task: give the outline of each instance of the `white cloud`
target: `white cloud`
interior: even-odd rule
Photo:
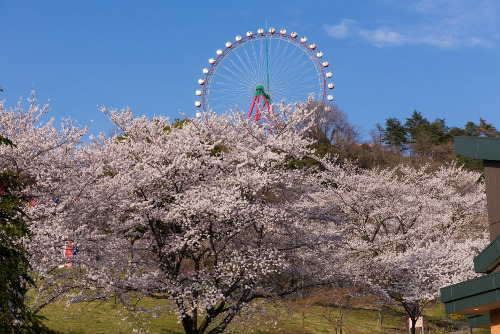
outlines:
[[[387,7],[387,11],[392,11],[394,16],[389,25],[386,21],[383,25],[368,28],[355,20],[344,18],[338,23],[333,25],[324,24],[326,34],[336,39],[355,38],[363,40],[377,47],[409,45],[428,45],[443,48],[482,47],[494,47],[500,39],[498,32],[500,28],[500,2],[492,0],[421,0],[414,2],[403,2],[384,0],[380,0],[380,5]],[[399,17],[411,18],[406,22],[400,21]]]
[[[386,27],[381,27],[374,30],[370,30],[358,29],[358,34],[366,40],[379,47],[390,45],[401,45],[407,43],[406,38],[399,33],[390,29]]]
[[[344,39],[348,37],[356,37],[361,38],[378,47],[393,45],[400,45],[405,44],[409,41],[404,36],[397,32],[386,27],[381,27],[371,30],[361,28],[354,19],[342,19],[339,24],[331,25],[325,24],[324,28],[328,36],[338,39]]]
[[[339,39],[347,38],[349,30],[349,26],[353,26],[356,22],[355,20],[349,19],[341,19],[340,23],[336,25],[331,26],[329,25],[325,25],[324,27],[327,32],[327,35]]]

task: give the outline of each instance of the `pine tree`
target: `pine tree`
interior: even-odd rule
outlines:
[[[399,119],[395,118],[390,118],[386,120],[386,125],[385,132],[383,136],[384,142],[390,145],[401,146],[408,141],[406,137],[407,132],[406,128],[402,125]]]

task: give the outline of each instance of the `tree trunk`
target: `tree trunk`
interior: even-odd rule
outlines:
[[[411,324],[412,322],[411,330],[411,334],[416,334],[415,326],[416,322],[417,319],[411,318]]]
[[[184,330],[186,334],[199,334],[198,332],[197,325],[193,320],[191,317],[186,317],[182,319],[182,323]]]
[[[340,316],[339,329],[340,329],[339,334],[342,334],[343,320],[343,315]]]
[[[381,329],[382,327],[382,315],[380,310],[378,313],[378,318],[377,327]]]

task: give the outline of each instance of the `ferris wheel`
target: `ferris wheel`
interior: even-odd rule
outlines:
[[[196,94],[199,98],[194,105],[199,108],[196,117],[201,117],[203,112],[212,111],[216,113],[221,113],[231,110],[240,110],[245,112],[248,118],[258,121],[262,118],[269,118],[273,110],[273,103],[293,103],[301,101],[307,101],[311,96],[328,111],[332,110],[330,106],[325,105],[326,100],[332,101],[334,96],[328,92],[335,87],[333,83],[327,82],[327,78],[331,78],[333,74],[325,69],[329,67],[328,61],[322,60],[324,53],[317,51],[314,43],[307,44],[307,37],[299,38],[296,32],[289,33],[283,28],[279,32],[272,28],[267,31],[261,28],[255,34],[248,30],[245,37],[237,35],[234,43],[228,41],[225,45],[225,49],[216,50],[217,57],[208,59],[211,66],[203,69],[205,77],[198,80],[201,89],[196,90]]]

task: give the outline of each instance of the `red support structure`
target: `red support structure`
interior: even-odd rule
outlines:
[[[249,119],[250,118],[255,104],[257,97],[256,95],[253,100],[252,105],[248,113],[248,114],[247,118]]]
[[[253,119],[256,123],[260,120],[262,113],[263,109],[267,107],[268,119],[270,126],[270,131],[272,134],[272,130],[271,111],[272,110],[268,100],[265,95],[262,94],[256,93],[252,102],[252,104],[247,116],[248,119]],[[262,96],[264,103],[260,106],[260,98]],[[252,116],[254,109],[255,106],[255,114],[256,115]]]
[[[269,115],[270,115],[270,113],[271,109],[269,104],[266,98],[264,96],[264,100],[266,105],[267,106]]]
[[[256,110],[255,120],[257,123],[260,118],[261,113],[260,110],[259,105],[260,107],[260,95],[257,95],[257,99]]]

